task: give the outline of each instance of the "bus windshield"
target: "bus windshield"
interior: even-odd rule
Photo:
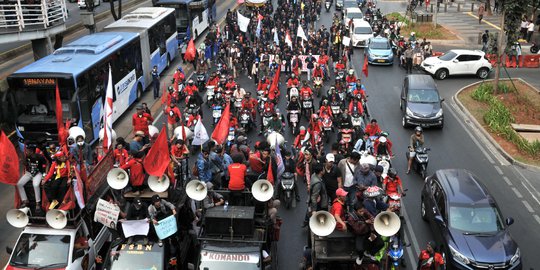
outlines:
[[[70,247],[71,237],[68,235],[47,235],[23,233],[13,251],[12,259],[9,264],[12,266],[24,268],[44,269],[51,268],[61,268],[67,266],[68,262],[68,257],[70,253]]]
[[[164,269],[163,260],[164,253],[165,251],[163,247],[160,247],[156,244],[130,244],[132,245],[122,244],[112,248],[105,266],[104,269],[113,270],[117,270],[130,269],[135,270],[158,269]]]

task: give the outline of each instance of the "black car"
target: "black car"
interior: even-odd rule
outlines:
[[[400,98],[400,108],[402,111],[402,126],[406,128],[410,126],[434,127],[443,128],[444,122],[442,103],[444,100],[440,96],[435,83],[432,77],[428,75],[413,74],[413,75],[405,76]]]
[[[421,214],[423,219],[428,221],[435,237],[438,249],[445,259],[447,268],[454,269],[522,269],[520,251],[517,244],[512,238],[507,227],[513,223],[513,219],[509,217],[504,220],[500,211],[494,199],[472,173],[463,169],[446,169],[437,171],[431,176],[426,178],[421,197]]]

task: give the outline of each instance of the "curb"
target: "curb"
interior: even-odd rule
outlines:
[[[477,120],[474,116],[472,116],[465,106],[461,102],[457,96],[464,90],[470,87],[486,82],[491,82],[494,80],[492,79],[473,83],[463,87],[457,93],[452,96],[452,100],[459,106],[456,106],[460,109],[460,113],[464,115],[471,120],[471,121],[476,127],[480,132],[505,159],[513,165],[516,165],[523,168],[535,171],[540,172],[540,167],[522,162],[517,160],[505,151],[493,138],[486,130]],[[514,78],[524,83],[533,89],[540,93],[538,89],[531,85],[521,78]],[[500,79],[503,81],[506,81],[510,79]]]

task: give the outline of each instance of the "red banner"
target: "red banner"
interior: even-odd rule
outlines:
[[[227,101],[227,104],[222,115],[222,116],[212,132],[211,138],[215,140],[219,145],[223,144],[226,140],[229,132],[230,112],[230,103],[231,102]]]
[[[65,144],[66,144],[68,133],[64,126],[63,119],[63,113],[61,100],[59,92],[58,81],[56,84],[56,116],[58,135],[59,145],[61,146]]]
[[[170,158],[167,139],[167,133],[164,127],[163,127],[159,134],[159,135],[152,147],[150,149],[146,157],[143,162],[144,168],[149,175],[158,176],[162,176],[165,172],[170,162]]]
[[[3,131],[0,131],[0,182],[11,185],[16,185],[18,181],[20,176],[19,171],[19,162],[17,153],[12,143],[8,138]]]
[[[195,59],[196,51],[195,45],[193,39],[190,39],[190,40],[187,47],[186,51],[184,55],[184,60],[191,62],[192,61]]]

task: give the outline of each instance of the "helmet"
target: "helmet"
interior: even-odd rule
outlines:
[[[349,75],[353,75],[354,73],[354,69],[349,69],[348,73]]]
[[[330,91],[334,91],[335,89],[335,87],[333,85],[331,88],[330,86]]]
[[[389,168],[387,174],[388,176],[392,178],[396,177],[397,173],[397,171],[393,168]]]
[[[292,73],[291,76],[291,78],[295,78],[295,73]]]
[[[418,126],[415,128],[415,132],[419,132],[422,133],[423,131],[422,127]]]
[[[305,126],[300,126],[300,131],[305,131],[306,130]]]
[[[389,133],[385,131],[383,131],[383,133],[382,131],[380,135],[386,137],[390,136],[389,135]]]
[[[312,114],[312,118],[313,120],[317,120],[318,119],[318,115],[316,114]]]
[[[382,143],[386,143],[387,141],[386,137],[383,136],[379,138],[379,142]]]
[[[174,91],[174,89],[171,85],[170,87],[169,85],[168,90],[170,92]]]

